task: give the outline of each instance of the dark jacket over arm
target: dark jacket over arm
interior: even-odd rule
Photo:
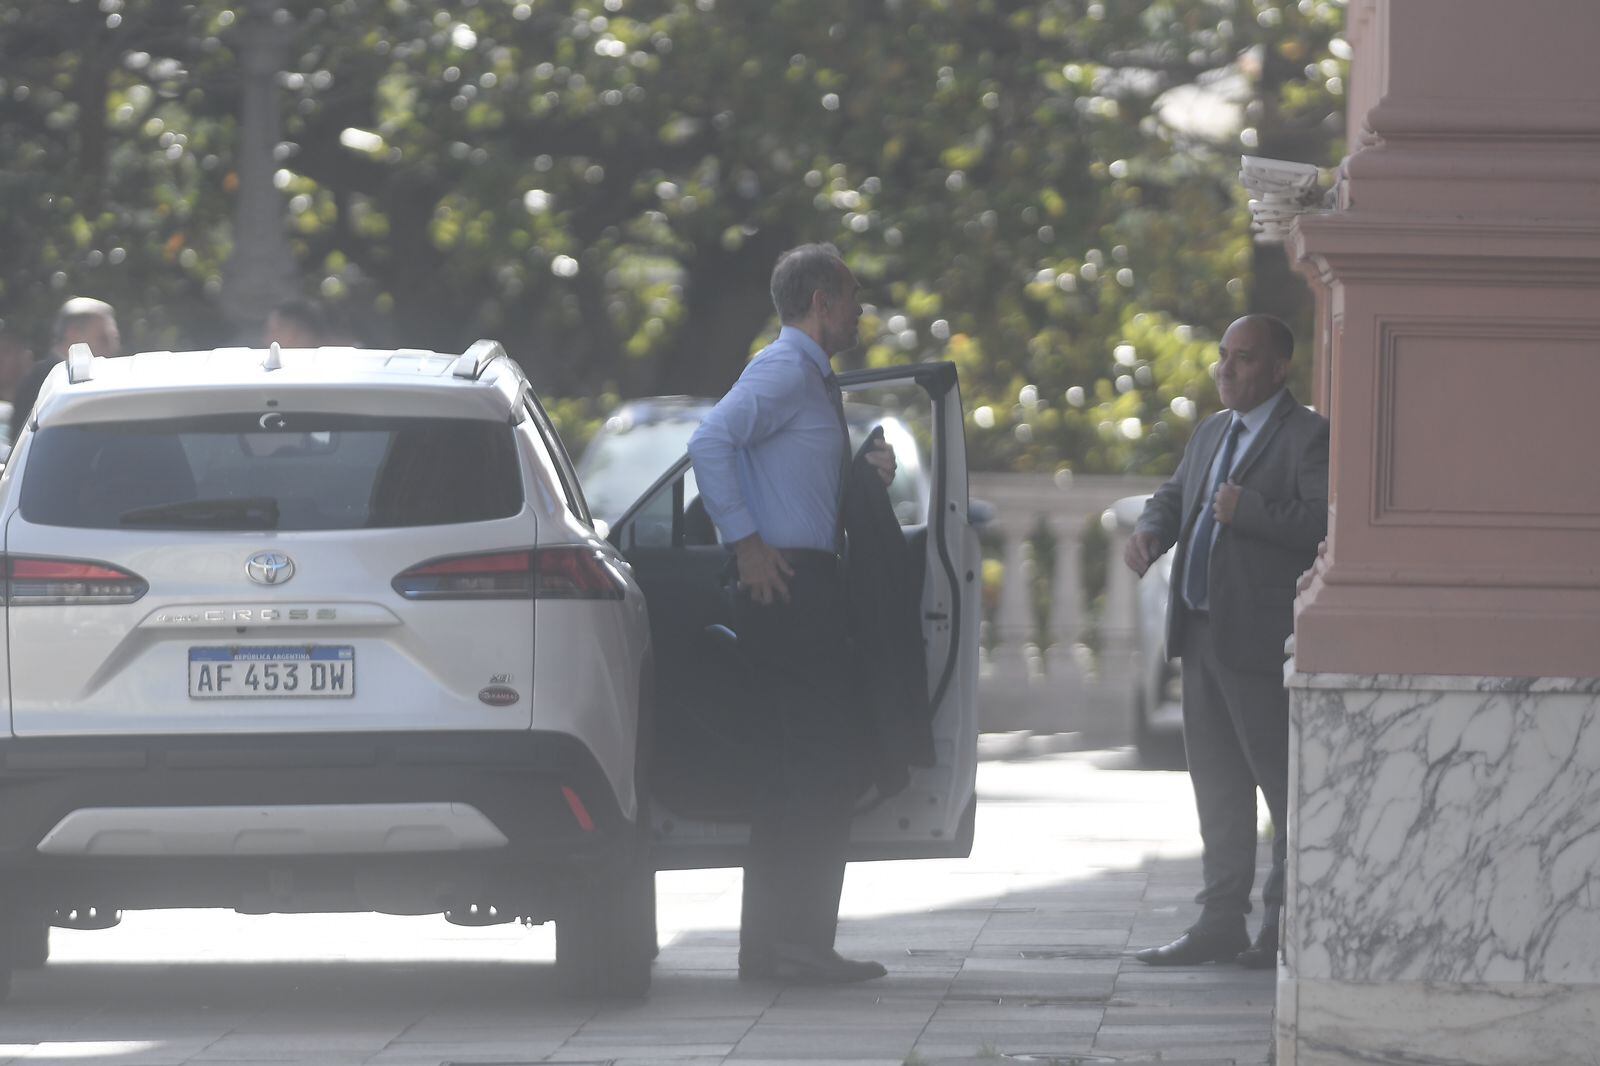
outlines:
[[[849,540],[848,598],[852,640],[851,663],[855,691],[861,694],[874,743],[870,758],[873,779],[881,795],[891,795],[907,787],[910,766],[930,766],[935,762],[926,661],[921,624],[922,558],[907,542],[878,471],[863,456],[882,432],[876,428],[851,463],[843,501],[843,517]]]

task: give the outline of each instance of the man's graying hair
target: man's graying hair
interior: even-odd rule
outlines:
[[[799,246],[783,253],[775,265],[771,278],[770,289],[773,302],[782,323],[788,324],[803,318],[810,307],[813,293],[820,291],[835,295],[842,290],[844,264],[836,247],[829,243],[814,243]]]
[[[88,297],[76,297],[66,301],[59,310],[52,326],[51,341],[52,347],[57,347],[71,329],[97,319],[115,320],[114,308],[107,302]]]

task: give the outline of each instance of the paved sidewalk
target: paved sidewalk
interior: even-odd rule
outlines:
[[[844,988],[794,988],[735,979],[739,872],[701,871],[660,875],[663,947],[649,1001],[628,1006],[565,1000],[555,986],[549,929],[459,929],[434,918],[311,916],[252,918],[198,911],[132,915],[121,928],[103,933],[56,932],[50,967],[18,976],[12,1001],[0,1011],[0,1061],[153,1064],[244,1062],[409,1064],[569,1062],[694,1066],[746,1062],[894,1066],[959,1062],[1252,1064],[1268,1062],[1274,975],[1218,966],[1153,971],[1127,952],[1176,937],[1191,917],[1198,883],[1197,834],[1186,775],[1135,769],[1127,752],[1061,752],[1049,741],[986,737],[977,843],[971,860],[855,865],[847,879],[840,950],[887,963],[887,979]]]

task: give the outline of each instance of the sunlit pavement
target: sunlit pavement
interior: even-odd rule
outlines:
[[[18,974],[10,1003],[0,1010],[0,1062],[513,1064],[539,1061],[697,1064],[747,1060],[908,1064],[963,1061],[1253,1063],[1268,1061],[1274,975],[1219,966],[1154,971],[1132,960],[1129,950],[1170,940],[1188,923],[1198,882],[1197,835],[1187,777],[1179,772],[1138,770],[1127,752],[1061,752],[1017,738],[986,737],[977,842],[971,859],[853,865],[846,885],[840,951],[886,962],[887,979],[840,989],[739,982],[735,976],[739,877],[737,870],[660,874],[661,951],[649,1000],[625,1006],[563,998],[552,968],[553,936],[548,928],[461,929],[436,918],[361,916],[244,917],[212,912],[133,913],[117,929],[95,933],[55,930],[49,967]]]

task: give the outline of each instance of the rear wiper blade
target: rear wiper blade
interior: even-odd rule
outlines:
[[[200,499],[140,507],[122,513],[117,517],[120,526],[173,526],[208,529],[275,529],[279,519],[278,501],[271,497]]]

